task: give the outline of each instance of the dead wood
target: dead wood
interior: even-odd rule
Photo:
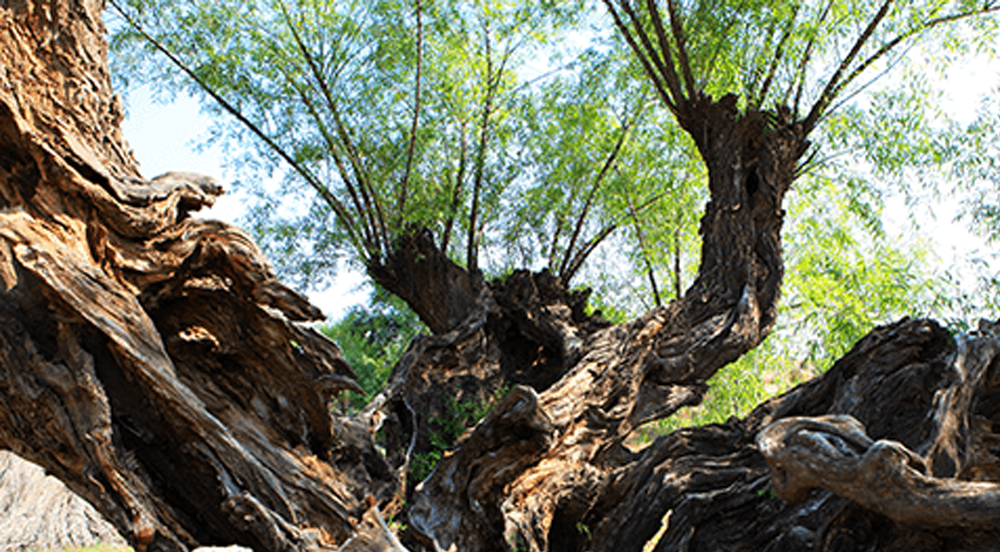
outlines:
[[[6,3],[0,9],[0,52],[4,86],[0,86],[0,251],[0,388],[5,402],[0,414],[0,444],[44,467],[97,507],[138,550],[189,550],[200,544],[243,544],[259,551],[335,549],[356,536],[366,520],[378,518],[370,501],[383,502],[394,494],[395,480],[369,437],[330,414],[329,396],[356,385],[335,344],[300,323],[322,316],[303,297],[279,283],[260,251],[242,231],[225,224],[191,219],[189,213],[211,203],[222,189],[209,178],[177,172],[144,181],[120,134],[121,104],[110,88],[99,2]]]
[[[92,546],[102,542],[107,545],[124,547],[126,543],[112,526],[91,506],[69,490],[57,479],[44,473],[42,469],[6,451],[0,451],[0,541],[5,551],[22,552]]]

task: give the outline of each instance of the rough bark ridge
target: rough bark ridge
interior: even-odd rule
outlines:
[[[987,549],[998,538],[995,520],[1000,386],[997,331],[987,322],[976,335],[954,337],[931,321],[909,320],[873,331],[827,374],[759,407],[748,419],[674,433],[635,453],[622,446],[632,429],[700,401],[710,376],[760,342],[771,328],[781,281],[781,204],[807,142],[802,125],[777,114],[738,111],[735,99],[695,95],[678,107],[678,120],[694,138],[708,169],[711,199],[704,216],[701,273],[681,299],[620,326],[584,314],[585,294],[566,292],[550,274],[517,273],[503,282],[485,284],[435,252],[432,237],[418,230],[373,276],[396,287],[437,334],[417,340],[394,370],[390,386],[350,419],[329,411],[327,399],[355,383],[336,346],[300,323],[320,316],[313,306],[279,282],[245,232],[187,216],[222,192],[209,178],[179,173],[143,180],[119,135],[121,109],[109,88],[99,4],[87,0],[0,4],[0,259],[0,445],[42,465],[101,511],[138,550],[190,550],[197,545],[239,543],[261,551],[402,549],[380,512],[407,516],[409,546],[439,550],[641,550],[670,516],[657,550],[924,550]],[[433,450],[434,433],[451,427],[457,403],[498,404],[419,482],[412,467]]]
[[[421,359],[431,359],[451,351],[467,351],[469,343],[503,344],[498,328],[513,328],[539,351],[522,366],[541,365],[552,377],[525,384],[512,378],[503,381],[520,384],[438,464],[435,472],[415,489],[407,516],[417,542],[446,550],[527,550],[572,549],[600,539],[614,522],[600,526],[607,509],[619,506],[610,495],[621,491],[610,483],[615,472],[636,461],[622,444],[634,428],[701,401],[711,375],[759,343],[772,326],[782,271],[780,251],[781,200],[790,185],[797,160],[807,145],[798,127],[757,112],[739,113],[731,96],[718,101],[703,97],[691,104],[684,123],[699,130],[697,143],[708,165],[712,198],[702,222],[703,248],[702,272],[683,298],[623,326],[606,327],[567,316],[574,308],[535,302],[520,316],[513,312],[520,280],[490,288],[484,304],[450,340],[421,352]],[[413,380],[429,380],[441,367],[439,362],[403,364],[387,394],[414,393]],[[491,373],[504,373],[497,354],[466,355],[446,373],[483,373],[484,366],[493,366]],[[580,532],[581,523],[597,531]],[[531,331],[538,327],[553,328],[547,332]]]
[[[395,481],[365,431],[330,415],[326,400],[340,389],[353,387],[352,374],[335,345],[299,322],[318,318],[320,313],[298,294],[278,283],[256,245],[239,229],[186,216],[211,202],[222,190],[209,178],[175,172],[149,181],[142,179],[120,135],[121,103],[110,90],[100,1],[7,2],[0,5],[0,295],[0,445],[46,468],[95,506],[140,550],[188,550],[199,544],[243,544],[258,550],[356,548],[363,539],[389,538],[373,505],[394,494]]]
[[[6,451],[0,451],[0,539],[4,550],[10,552],[23,552],[92,546],[102,542],[107,545],[124,547],[125,543],[114,528],[90,505],[71,492],[57,479],[44,473],[42,469]]]

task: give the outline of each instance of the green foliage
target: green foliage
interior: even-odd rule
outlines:
[[[125,10],[142,31],[121,24],[111,40],[119,76],[173,90],[182,89],[229,103],[207,102],[205,108],[219,116],[218,137],[254,146],[236,161],[247,170],[247,180],[265,181],[277,169],[281,193],[262,185],[254,214],[259,239],[285,255],[286,266],[315,278],[331,268],[330,258],[347,255],[366,264],[375,263],[390,250],[398,233],[413,225],[429,227],[456,253],[477,239],[500,216],[500,196],[521,170],[517,144],[522,110],[534,108],[522,101],[520,73],[541,48],[557,44],[583,11],[580,1],[535,3],[432,1],[296,1],[215,2],[131,0]],[[147,38],[151,38],[189,68],[192,79],[160,58]],[[238,111],[242,121],[225,118]],[[288,209],[290,195],[300,200]]]
[[[780,381],[769,389],[765,382],[765,377],[774,380],[786,377],[791,371],[783,371],[784,367],[775,366],[770,364],[773,359],[761,354],[759,348],[745,355],[738,362],[719,371],[708,382],[711,387],[704,401],[699,406],[685,410],[670,418],[656,422],[640,430],[639,437],[641,441],[647,442],[653,437],[666,434],[681,427],[701,426],[714,423],[722,423],[734,416],[744,416],[752,409],[774,393],[777,388],[786,382]]]
[[[424,453],[418,453],[414,454],[409,468],[408,475],[414,481],[421,481],[427,478],[433,471],[437,464],[443,456],[444,450],[439,449],[435,449]]]
[[[885,223],[885,201],[897,192],[911,200],[954,186],[966,194],[965,215],[984,237],[1000,237],[998,101],[985,102],[971,121],[959,121],[941,112],[931,76],[942,76],[973,53],[995,59],[998,18],[965,16],[998,7],[994,3],[942,0],[884,3],[734,1],[675,2],[678,33],[655,33],[658,16],[644,3],[606,1],[622,29],[637,29],[657,38],[663,64],[679,74],[676,91],[655,76],[606,19],[600,19],[582,2],[275,0],[210,2],[129,0],[127,11],[144,30],[190,69],[200,85],[160,58],[135,28],[119,24],[112,40],[117,75],[156,84],[164,94],[176,90],[213,94],[230,104],[205,103],[219,117],[218,138],[256,147],[233,149],[248,181],[260,182],[252,220],[257,236],[287,275],[315,283],[346,262],[371,268],[388,254],[400,232],[414,225],[430,228],[451,258],[495,276],[519,267],[548,268],[568,284],[584,281],[596,290],[594,303],[615,322],[678,296],[697,269],[699,207],[706,199],[704,163],[670,111],[686,96],[736,94],[740,110],[786,107],[811,130],[812,147],[788,202],[784,298],[774,333],[759,349],[717,375],[705,404],[689,421],[707,423],[738,414],[806,373],[823,369],[873,326],[906,315],[959,312],[955,296],[997,307],[999,280],[983,255],[971,290],[958,273],[933,274],[925,242],[895,239]],[[397,328],[399,312],[354,311],[329,329],[370,393],[378,391],[417,326],[411,319]],[[427,473],[483,406],[455,403],[450,420],[435,420],[434,450],[414,461],[414,469]],[[237,111],[248,124],[222,117]]]
[[[339,320],[322,328],[323,333],[332,339],[340,346],[345,358],[358,376],[358,383],[366,393],[366,397],[347,391],[342,399],[342,406],[347,412],[359,409],[385,386],[393,368],[413,338],[419,334],[423,326],[416,316],[397,300],[386,296],[385,292],[379,292],[369,308],[356,307]]]
[[[370,266],[385,256],[400,231],[414,224],[432,229],[445,250],[462,264],[478,263],[490,275],[516,267],[549,268],[568,283],[579,274],[611,300],[629,302],[631,312],[674,297],[681,273],[691,273],[699,246],[695,223],[704,172],[688,140],[657,101],[610,27],[595,32],[594,19],[583,3],[329,2],[268,0],[213,4],[132,0],[125,11],[146,33],[191,69],[199,84],[162,59],[144,35],[128,24],[118,24],[112,42],[117,76],[152,84],[165,94],[181,88],[196,95],[216,95],[240,113],[246,124],[227,117],[227,108],[209,100],[205,108],[218,116],[217,139],[256,147],[232,147],[234,162],[255,194],[249,219],[256,236],[286,278],[315,284],[347,263]],[[600,267],[584,262],[600,256]]]
[[[904,316],[930,315],[936,311],[946,291],[929,267],[926,241],[897,242],[886,236],[879,225],[880,207],[877,201],[865,201],[857,195],[841,193],[840,181],[817,178],[803,181],[789,208],[792,219],[786,246],[787,274],[780,320],[775,333],[785,352],[798,351],[793,357],[816,370],[823,370],[843,354],[876,325],[888,323]]]
[[[125,11],[138,26],[114,25],[115,76],[154,84],[162,94],[182,89],[229,103],[206,102],[206,109],[219,115],[218,137],[256,148],[233,148],[249,182],[260,182],[251,220],[261,242],[287,275],[314,284],[346,262],[371,267],[387,254],[399,233],[414,224],[431,228],[450,256],[495,275],[515,267],[548,268],[568,282],[584,280],[607,302],[633,313],[676,297],[696,268],[698,207],[705,199],[703,163],[667,108],[662,83],[652,82],[613,26],[582,2],[283,0],[216,2],[130,0]],[[996,17],[964,17],[991,5],[941,0],[897,3],[880,15],[877,5],[839,0],[827,3],[693,2],[675,4],[683,42],[670,31],[660,45],[684,84],[718,97],[733,92],[744,109],[788,105],[795,115],[820,124],[813,141],[824,151],[805,167],[817,174],[848,175],[840,189],[861,199],[849,208],[866,210],[877,184],[844,166],[860,164],[902,182],[916,169],[959,159],[956,127],[931,125],[934,97],[919,66],[905,63],[909,45],[933,44],[926,54],[940,73],[970,52],[995,53]],[[979,186],[981,199],[969,211],[986,234],[995,217],[990,186]],[[623,3],[606,2],[620,17],[651,34],[656,18],[639,4],[627,17]],[[162,59],[142,32],[175,55],[198,82]],[[983,168],[970,160],[954,165],[968,172]],[[973,136],[987,137],[996,124],[984,124]],[[867,213],[868,231],[877,229],[879,216]],[[871,86],[879,72],[895,77]],[[231,111],[241,114],[243,123],[224,117]],[[874,20],[870,36],[861,32]]]
[[[491,398],[485,399],[474,397],[459,399],[454,396],[449,396],[446,411],[443,415],[432,416],[430,420],[431,429],[429,433],[431,449],[427,452],[415,454],[411,462],[409,474],[412,480],[420,481],[426,478],[433,470],[446,451],[450,450],[465,431],[479,422],[491,411],[493,407],[509,393],[511,388],[509,384],[505,384],[496,390]]]

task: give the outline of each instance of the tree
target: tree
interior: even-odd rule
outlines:
[[[187,216],[221,191],[210,179],[178,173],[142,180],[116,128],[122,112],[111,94],[96,6],[70,3],[4,8],[3,53],[11,86],[0,90],[0,143],[3,147],[0,332],[3,445],[45,466],[98,508],[141,550],[186,550],[197,544],[237,542],[261,550],[400,548],[381,512],[405,512],[409,545],[470,550],[640,550],[671,515],[657,549],[833,549],[852,542],[871,548],[977,548],[996,542],[997,495],[992,456],[997,331],[986,322],[973,337],[956,336],[928,320],[908,320],[874,330],[823,376],[761,406],[745,419],[674,433],[637,452],[623,446],[633,429],[701,401],[709,377],[756,346],[772,330],[783,273],[781,242],[784,197],[809,159],[809,137],[864,71],[915,37],[949,22],[996,11],[995,4],[746,6],[739,12],[668,2],[664,9],[608,0],[605,4],[664,108],[668,109],[704,163],[709,199],[701,220],[701,260],[695,280],[679,298],[617,326],[585,311],[587,293],[567,290],[564,273],[515,271],[499,282],[483,279],[477,255],[489,194],[483,185],[487,159],[481,146],[472,157],[464,268],[450,259],[430,227],[403,215],[418,199],[408,144],[386,180],[366,180],[350,147],[364,135],[327,140],[346,195],[329,198],[344,237],[379,282],[408,303],[434,334],[416,340],[396,366],[387,387],[354,417],[329,411],[328,400],[356,384],[336,345],[299,323],[320,316],[301,296],[279,283],[254,243],[240,230]],[[405,480],[449,403],[490,398],[509,384],[509,391],[420,483]],[[482,39],[485,69],[478,114],[480,144],[493,138],[494,89],[502,81],[491,39]],[[279,4],[264,15],[288,22],[288,48],[310,66],[305,18]],[[310,176],[308,161],[279,148],[293,168],[323,196],[333,190]],[[245,17],[242,5],[199,20],[214,31]],[[372,199],[386,181],[402,183],[383,198],[381,214]],[[417,3],[413,18],[419,30],[432,5]],[[261,80],[246,90],[266,92],[277,81]],[[418,145],[404,123],[401,143]],[[341,110],[327,102],[334,126]],[[423,68],[420,46],[411,67]]]
[[[364,267],[379,285],[407,300],[433,331],[441,332],[448,324],[394,280],[393,273],[414,274],[412,267],[396,266],[395,244],[429,230],[438,242],[435,246],[469,272],[473,280],[446,292],[478,286],[478,270],[490,276],[526,266],[547,268],[569,285],[595,250],[626,230],[648,235],[658,218],[679,232],[675,240],[690,249],[694,233],[694,207],[704,193],[695,185],[703,169],[691,160],[692,147],[675,128],[668,139],[632,139],[674,128],[619,49],[601,45],[582,54],[554,66],[541,87],[524,77],[532,57],[556,49],[587,15],[574,2],[512,8],[501,3],[384,3],[290,4],[272,1],[252,9],[233,5],[137,4],[128,14],[155,43],[124,23],[116,41],[129,79],[174,83],[176,87],[222,99],[213,109],[239,111],[247,124],[223,125],[219,131],[235,138],[267,134],[252,152],[257,164],[287,171],[285,185],[256,211],[258,236],[297,275],[316,280],[344,257]],[[194,73],[196,80],[157,61],[154,44],[158,44]],[[240,20],[240,33],[184,23],[192,17],[202,21]],[[275,198],[294,194],[312,205],[308,211],[280,209]],[[618,261],[632,261],[647,273],[650,257],[637,252]],[[434,277],[414,287],[424,297],[447,292],[429,293]],[[304,187],[331,191],[299,195]],[[172,13],[170,17],[144,18],[147,13]],[[656,235],[644,240],[654,247]]]

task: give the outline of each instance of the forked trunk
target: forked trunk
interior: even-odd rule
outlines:
[[[562,336],[561,377],[550,385],[518,386],[438,464],[434,473],[417,488],[408,519],[418,538],[444,549],[472,551],[505,549],[565,550],[567,539],[575,543],[599,538],[615,524],[595,524],[597,532],[584,538],[576,525],[590,519],[604,520],[593,508],[612,506],[608,493],[622,491],[608,484],[615,471],[634,461],[623,442],[635,428],[700,402],[712,374],[760,343],[773,324],[782,271],[780,239],[782,197],[791,184],[797,160],[806,147],[805,137],[792,125],[755,112],[740,115],[732,97],[717,102],[705,97],[692,107],[684,127],[697,130],[696,141],[709,169],[711,199],[701,225],[703,238],[702,269],[693,285],[681,299],[626,324],[589,331],[565,331]],[[514,329],[524,327],[501,306],[484,310],[466,324],[481,334],[464,341],[500,342],[490,330],[492,319],[509,320]],[[412,381],[430,377],[439,367],[432,363],[408,367],[405,377],[391,381],[389,394],[413,389]],[[559,309],[535,308],[527,319],[548,322]],[[468,372],[481,369],[487,357],[473,357],[458,366]],[[449,342],[439,349],[462,348]],[[497,287],[494,295],[504,297],[504,288]],[[448,374],[462,372],[451,365]]]

